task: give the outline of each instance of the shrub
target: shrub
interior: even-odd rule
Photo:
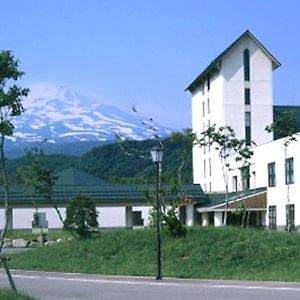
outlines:
[[[175,207],[173,207],[165,213],[163,217],[167,233],[172,237],[182,237],[186,235],[186,229],[182,224],[178,218],[177,218],[175,210]]]
[[[70,202],[69,206],[67,208],[66,214],[66,218],[64,222],[64,228],[69,230],[73,230],[78,233],[80,237],[89,237],[91,232],[95,230],[99,225],[97,220],[98,214],[94,203],[89,196],[83,195],[76,195]]]

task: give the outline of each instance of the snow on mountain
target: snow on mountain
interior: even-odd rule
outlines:
[[[77,93],[77,92],[66,86],[57,86],[50,84],[39,84],[30,88],[30,94],[23,102],[25,109],[25,113],[15,119],[15,128],[13,137],[9,139],[14,142],[29,142],[40,141],[45,139],[49,142],[56,143],[61,143],[81,141],[103,141],[114,140],[117,133],[125,138],[139,140],[153,137],[153,131],[149,128],[153,125],[159,135],[165,136],[171,133],[171,129],[156,124],[143,124],[142,120],[136,115],[124,112],[116,107],[107,105],[101,104]]]

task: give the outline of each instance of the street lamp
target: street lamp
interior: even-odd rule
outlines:
[[[160,191],[160,185],[161,165],[163,155],[163,151],[162,147],[156,147],[158,146],[151,148],[151,153],[152,161],[157,164],[156,179],[156,215],[157,221],[156,219],[157,235],[157,274],[156,279],[158,280],[162,279],[161,274],[161,250],[160,229],[160,201],[159,197]]]

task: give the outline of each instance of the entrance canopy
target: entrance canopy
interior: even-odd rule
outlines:
[[[246,209],[252,211],[266,211],[267,207],[267,192],[266,188],[259,188],[255,189],[236,193],[230,193],[229,196],[227,209],[230,213],[230,211],[235,211],[239,209]],[[225,199],[226,195],[223,193],[208,193],[209,203],[208,205],[197,208],[197,211],[201,213],[206,212],[223,212],[226,208],[226,204]]]

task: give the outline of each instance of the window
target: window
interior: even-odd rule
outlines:
[[[203,101],[202,106],[202,114],[204,118],[205,115],[205,104]]]
[[[251,175],[252,179],[252,185],[253,183],[252,188],[256,188],[256,172],[254,171],[252,171],[252,177]]]
[[[245,81],[249,81],[250,79],[250,58],[249,51],[250,50],[246,49],[244,51],[244,79]]]
[[[273,162],[268,164],[268,186],[271,187],[275,187],[276,185],[276,181],[275,166],[275,162]]]
[[[237,176],[233,176],[232,179],[232,181],[233,191],[236,192],[238,191],[238,177]]]
[[[209,176],[212,176],[212,169],[211,162],[211,158],[209,158]]]
[[[242,167],[241,170],[242,188],[244,190],[249,190],[250,186],[250,173],[249,166],[245,167]]]
[[[208,97],[207,102],[207,113],[210,114],[210,100]]]
[[[285,161],[285,181],[287,185],[295,183],[294,182],[294,167],[293,158],[287,158]]]
[[[251,112],[245,112],[245,135],[246,145],[251,145]]]
[[[204,179],[206,176],[206,160],[204,160],[203,164],[204,170],[203,168],[204,175]]]
[[[244,99],[245,103],[243,104],[248,105],[252,104],[251,103],[250,94],[250,88],[245,88],[244,91]]]
[[[251,125],[251,112],[245,112],[245,126],[250,127]]]
[[[294,204],[290,205],[286,205],[286,229],[287,231],[291,231],[294,230],[295,226],[294,219]]]
[[[209,92],[210,88],[210,79],[208,76],[207,81],[207,89]]]
[[[276,230],[277,226],[276,213],[276,206],[269,206],[269,229],[274,230]]]
[[[212,151],[211,150],[211,145],[209,142],[208,147],[208,152]],[[211,127],[211,123],[209,119],[208,121],[208,127],[209,129]],[[209,141],[210,143],[210,140]]]

